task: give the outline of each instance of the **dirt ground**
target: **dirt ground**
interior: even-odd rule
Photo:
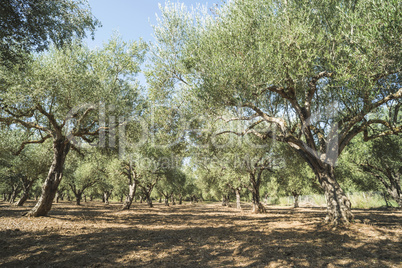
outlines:
[[[326,211],[320,208],[306,208],[268,207],[268,214],[255,215],[248,212],[249,206],[244,203],[244,211],[222,206],[218,203],[208,204],[203,203],[179,205],[166,207],[156,203],[154,208],[149,208],[144,204],[135,203],[130,211],[120,211],[120,204],[105,205],[98,202],[85,203],[79,206],[66,202],[55,204],[48,217],[28,218],[20,215],[35,204],[29,201],[25,207],[17,208],[5,202],[0,202],[0,267],[7,267],[402,267],[402,212],[394,210],[353,210],[357,222],[348,228],[331,229],[322,222]]]

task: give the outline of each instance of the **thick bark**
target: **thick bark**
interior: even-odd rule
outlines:
[[[171,194],[171,201],[172,205],[176,205],[175,199],[173,194]]]
[[[338,183],[335,178],[333,166],[327,164],[326,167],[317,171],[315,170],[316,174],[323,189],[324,190],[327,203],[327,212],[326,221],[331,223],[335,225],[344,224],[348,224],[352,221],[354,217],[351,211],[351,203]]]
[[[53,161],[51,166],[47,177],[42,187],[42,193],[37,204],[26,215],[35,217],[42,216],[46,216],[50,210],[58,187],[61,181],[63,174],[65,160],[70,148],[70,143],[65,139],[58,139],[53,142],[53,153],[54,151]]]
[[[23,192],[20,198],[15,204],[17,206],[23,206],[24,202],[25,203],[29,196],[29,192],[32,187],[33,184],[35,180],[31,179],[26,181],[27,183],[25,184],[24,182],[23,187]]]
[[[241,202],[240,189],[238,188],[235,189],[236,199],[236,205],[237,209],[241,209]]]
[[[182,205],[182,201],[183,199],[182,195],[180,195],[179,200],[179,205]]]
[[[134,198],[136,191],[137,186],[136,182],[133,182],[133,183],[129,185],[129,191],[128,195],[127,195],[122,209],[130,209],[131,206],[134,199]]]
[[[165,197],[164,200],[164,204],[165,206],[169,206],[169,202],[167,197]]]

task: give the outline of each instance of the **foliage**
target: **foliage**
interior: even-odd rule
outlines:
[[[0,2],[0,58],[3,64],[15,63],[20,61],[24,53],[34,51],[38,52],[48,48],[51,43],[55,44],[57,47],[61,47],[65,44],[71,43],[74,39],[83,39],[86,35],[86,31],[89,30],[93,37],[95,28],[101,24],[91,13],[90,8],[86,0],[57,0],[53,1],[39,0],[7,0]]]

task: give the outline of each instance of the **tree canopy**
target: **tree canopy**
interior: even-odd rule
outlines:
[[[6,0],[0,2],[0,12],[1,16],[0,23],[0,57],[2,64],[7,63],[14,63],[21,59],[22,54],[33,51],[38,52],[48,48],[51,43],[59,47],[71,42],[76,38],[80,39],[86,36],[88,30],[93,36],[96,28],[100,23],[91,13],[90,8],[86,0],[57,0],[53,1],[39,0]]]

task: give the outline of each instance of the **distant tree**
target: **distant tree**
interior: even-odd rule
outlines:
[[[312,193],[315,190],[319,189],[319,185],[314,179],[316,178],[311,170],[302,158],[291,148],[282,148],[281,152],[282,154],[282,162],[276,170],[274,176],[277,177],[276,181],[279,185],[279,194],[287,196],[291,194],[294,198],[294,208],[299,208],[299,196]]]
[[[350,174],[350,180],[364,190],[379,190],[384,189],[386,193],[396,201],[399,207],[402,207],[402,190],[401,186],[402,174],[402,140],[397,136],[388,136],[363,144],[356,142],[352,144],[348,150],[350,154],[347,160],[355,166],[353,167],[355,174]]]
[[[65,182],[73,193],[76,199],[76,204],[80,206],[84,192],[88,189],[96,185],[101,179],[103,175],[99,168],[99,163],[94,155],[96,153],[96,150],[90,150],[93,152],[86,150],[85,152],[86,154],[82,156],[76,154],[72,154],[66,163],[65,174]]]
[[[0,132],[0,149],[4,152],[0,156],[0,163],[3,179],[8,178],[12,192],[9,202],[13,203],[21,190],[21,194],[19,200],[14,203],[17,206],[22,206],[29,197],[31,189],[38,180],[40,178],[46,175],[50,165],[50,160],[48,156],[51,149],[50,143],[46,142],[43,144],[34,148],[33,147],[25,148],[17,155],[13,154],[15,151],[15,147],[24,140],[35,134],[29,131],[25,131],[20,128],[16,128],[12,129],[5,129]]]

